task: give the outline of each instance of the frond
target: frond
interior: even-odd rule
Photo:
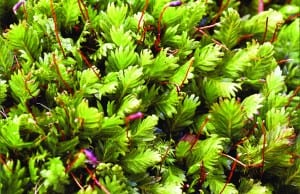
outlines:
[[[243,110],[246,112],[247,118],[252,119],[253,119],[254,115],[258,115],[259,114],[259,110],[262,106],[263,99],[262,95],[258,94],[254,94],[250,96],[249,96],[243,100],[242,104]]]
[[[119,72],[119,76],[121,96],[123,96],[128,93],[133,89],[143,84],[144,83],[143,76],[143,69],[138,67],[139,66],[130,66],[130,67],[126,69]]]
[[[235,97],[237,92],[237,91],[241,89],[241,84],[232,82],[230,79],[217,79],[207,78],[205,77],[203,81],[203,90],[204,96],[209,103],[213,103],[214,102],[220,97],[228,98]]]
[[[0,192],[3,193],[12,193],[19,194],[24,193],[25,189],[24,189],[30,180],[24,176],[26,176],[26,172],[25,168],[21,166],[21,163],[18,159],[15,163],[13,160],[9,160],[4,164],[0,165],[0,172],[1,170],[0,179]]]
[[[253,34],[255,38],[261,41],[270,40],[271,40],[272,37],[274,32],[278,25],[284,24],[283,15],[279,12],[271,9],[267,11],[264,11],[256,15],[249,19],[246,19],[242,20],[242,33],[245,34]],[[266,28],[266,24],[267,22],[267,26]]]
[[[138,142],[151,141],[155,139],[154,131],[154,127],[158,124],[158,117],[154,115],[152,115],[147,117],[146,117],[137,127],[133,132],[132,130],[131,136],[132,140]]]
[[[44,179],[43,183],[43,187],[48,188],[50,188],[49,187],[53,189],[53,191],[60,192],[64,192],[64,185],[68,183],[68,177],[66,173],[65,172],[65,168],[60,158],[56,157],[49,160],[46,164],[47,168],[42,170],[40,173],[41,175]]]
[[[112,72],[122,70],[130,66],[132,66],[136,64],[138,58],[137,53],[134,52],[134,49],[130,48],[129,46],[123,47],[122,46],[113,51],[112,51],[106,63],[105,63],[107,68],[107,72]]]
[[[159,81],[165,81],[169,79],[175,73],[177,68],[178,68],[178,63],[177,65],[178,58],[172,55],[169,55],[168,57],[167,50],[162,50],[154,60],[153,63],[146,63],[142,64],[142,66],[144,70],[144,74],[152,79]],[[151,55],[152,54],[148,54],[148,59]]]
[[[76,110],[76,118],[75,122],[79,122],[77,123],[85,130],[87,130],[86,133],[88,132],[90,136],[91,134],[95,135],[100,132],[99,131],[99,130],[103,117],[102,113],[98,112],[98,111],[96,108],[90,107],[89,108],[88,101],[84,99],[77,107]]]
[[[27,25],[25,22],[22,22],[17,25],[13,25],[9,31],[4,35],[12,49],[16,49],[21,51],[21,52],[25,53],[25,58],[27,58],[30,62],[34,62],[40,55],[41,52],[40,41],[37,31],[32,27]]]
[[[179,103],[177,110],[177,112],[174,116],[174,120],[172,122],[172,131],[175,130],[182,129],[180,128],[186,127],[193,123],[192,117],[193,118],[195,114],[196,108],[200,105],[199,98],[193,95],[190,96],[186,96],[182,103]]]
[[[238,12],[232,8],[230,8],[224,12],[221,18],[221,20],[219,24],[218,23],[218,27],[215,31],[215,38],[223,43],[226,47],[230,49],[236,45],[239,39],[240,32],[241,20]]]
[[[161,118],[163,119],[168,118],[172,118],[175,113],[177,113],[176,107],[179,102],[178,94],[177,93],[175,89],[172,90],[164,93],[158,98],[160,99],[156,99],[156,107],[155,107],[157,114]]]
[[[225,54],[221,51],[221,47],[217,45],[209,44],[201,48],[197,48],[194,54],[195,58],[195,67],[200,73],[203,72],[205,73],[206,72],[214,71],[216,67],[222,63],[222,58],[224,55]]]
[[[214,125],[215,129],[214,130],[209,132],[217,134],[222,137],[227,137],[233,139],[231,140],[236,140],[240,139],[243,135],[243,133],[242,129],[245,124],[246,120],[246,115],[240,103],[235,101],[235,99],[228,100],[227,99],[223,100],[218,104],[216,103],[212,105],[211,110],[211,120],[210,122]]]
[[[0,59],[0,74],[7,76],[10,75],[7,73],[11,72],[9,70],[11,67],[13,63],[13,54],[9,48],[6,43],[6,40],[1,37],[3,36],[0,36],[0,54],[1,52]]]
[[[39,94],[40,91],[38,81],[37,83],[36,77],[30,74],[26,75],[24,75],[24,72],[20,71],[18,71],[18,72],[12,75],[10,80],[9,83],[10,89],[12,90],[14,98],[19,100],[20,102],[25,103],[29,99],[35,97]]]
[[[136,173],[141,173],[146,171],[148,167],[152,166],[157,163],[161,160],[160,155],[159,153],[149,148],[147,149],[142,146],[140,146],[136,149],[134,149],[129,153],[128,153],[122,161],[123,164],[126,171],[138,174]]]
[[[271,93],[275,93],[275,94],[280,92],[284,90],[285,88],[284,81],[284,77],[282,76],[282,72],[278,66],[273,72],[266,77],[266,82],[263,87],[263,93],[266,97],[267,96]]]
[[[257,52],[256,55],[251,56],[250,60],[252,65],[246,69],[248,70],[246,71],[245,72],[245,76],[250,79],[254,80],[261,79],[274,70],[277,65],[277,63],[274,57],[273,58],[274,51],[273,46],[271,43],[267,42],[259,46],[256,51]]]

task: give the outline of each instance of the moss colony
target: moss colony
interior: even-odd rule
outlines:
[[[1,0],[0,7],[0,193],[10,194],[31,193],[130,194],[155,194],[204,193],[227,194],[300,193],[300,81],[299,0],[255,0],[249,1],[227,0],[191,0],[179,1],[157,0]]]

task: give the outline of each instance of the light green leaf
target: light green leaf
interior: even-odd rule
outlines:
[[[155,139],[154,131],[154,127],[158,124],[158,117],[154,115],[153,115],[146,117],[138,126],[136,130],[133,131],[131,136],[133,140],[138,142],[145,141],[151,141]]]
[[[160,154],[157,152],[148,148],[149,149],[146,149],[141,146],[140,145],[137,149],[133,149],[130,153],[128,153],[122,161],[125,167],[126,171],[133,173],[139,173],[146,172],[147,168],[154,165],[160,161],[161,159]]]

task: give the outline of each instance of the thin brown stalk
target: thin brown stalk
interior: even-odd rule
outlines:
[[[58,31],[59,31],[57,23],[57,19],[56,14],[54,7],[53,0],[50,0],[50,7],[54,23],[54,28],[56,39],[62,52],[64,57],[66,57],[65,51],[64,50],[62,46],[61,40],[60,40]]]

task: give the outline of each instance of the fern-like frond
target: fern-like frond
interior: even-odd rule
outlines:
[[[149,148],[147,148],[147,149],[142,146],[140,146],[136,149],[134,149],[129,153],[128,153],[122,161],[122,162],[124,165],[126,171],[134,173],[139,173],[146,172],[147,168],[157,163],[161,160],[160,154],[157,152]]]
[[[250,60],[252,64],[251,66],[247,68],[247,71],[245,71],[245,76],[252,80],[261,79],[263,78],[274,69],[277,65],[275,58],[273,57],[274,51],[272,44],[268,42],[266,42],[258,47],[256,51],[257,52],[256,55],[251,56],[250,59]],[[253,52],[254,54],[255,52],[255,51]]]
[[[215,70],[216,66],[220,65],[222,61],[222,58],[224,54],[221,50],[221,47],[217,45],[209,44],[201,48],[197,48],[194,54],[195,60],[195,68],[201,72],[209,72]]]
[[[262,95],[258,94],[254,94],[250,96],[249,96],[243,100],[242,105],[243,109],[246,113],[246,114],[249,119],[253,119],[253,116],[259,114],[259,110],[262,106],[263,99]]]
[[[23,103],[26,103],[27,100],[38,95],[40,91],[39,86],[39,84],[34,76],[30,74],[26,75],[21,71],[19,70],[18,72],[12,75],[10,80],[9,83],[10,89],[12,90],[14,98],[17,99]]]
[[[177,60],[178,62],[178,58],[172,55],[167,56],[167,50],[162,50],[154,60],[153,63],[146,63],[142,64],[143,66],[144,71],[145,75],[151,77],[149,78],[154,79],[158,81],[164,81],[169,80],[169,79],[175,72],[178,67]],[[148,54],[148,57],[152,56],[151,55]]]
[[[266,82],[263,87],[263,91],[262,91],[265,96],[267,96],[271,93],[275,93],[275,94],[280,92],[284,90],[285,88],[284,81],[284,77],[280,68],[278,66],[273,72],[266,77]]]
[[[186,97],[181,104],[180,102],[179,105],[177,109],[177,113],[174,115],[174,119],[172,122],[172,129],[170,130],[177,130],[188,126],[193,123],[192,117],[193,118],[195,114],[196,108],[200,105],[199,98],[193,95],[190,96],[186,96]]]
[[[212,103],[216,101],[218,99],[216,98],[223,97],[228,98],[235,97],[238,90],[241,89],[241,84],[232,82],[230,79],[215,79],[207,78],[205,77],[203,81],[203,92],[206,99],[209,103]]]
[[[76,110],[76,121],[79,123],[80,127],[84,128],[84,129],[88,130],[90,136],[92,134],[94,135],[98,133],[99,133],[100,130],[99,130],[103,116],[97,109],[92,107],[90,108],[87,100],[83,100],[78,106]]]
[[[107,63],[106,61],[107,72],[117,71],[122,70],[130,66],[131,65],[135,65],[137,61],[138,57],[137,58],[137,53],[134,52],[134,49],[130,48],[129,46],[123,47],[122,46],[120,47],[111,53],[111,54],[108,58]]]
[[[256,15],[249,19],[246,19],[242,20],[242,33],[247,34],[251,34],[260,41],[271,40],[272,37],[274,32],[275,32],[276,28],[284,23],[283,16],[280,12],[271,9],[267,11],[264,11]]]
[[[231,8],[230,8],[224,12],[223,13],[220,23],[219,22],[218,27],[215,31],[215,38],[222,42],[226,47],[230,49],[236,45],[239,39],[240,31],[240,26],[241,20],[239,14],[235,9]]]
[[[15,163],[13,160],[9,160],[4,164],[0,165],[0,172],[1,170],[0,179],[0,192],[3,193],[10,193],[21,194],[25,192],[25,188],[29,181],[29,178],[26,178],[26,172],[25,168],[21,166],[21,162],[17,159]]]
[[[225,141],[225,138],[221,138],[215,135],[211,136],[211,137],[204,140],[200,140],[195,144],[190,153],[187,157],[188,175],[190,175],[196,173],[196,175],[199,171],[203,160],[204,169],[209,172],[213,172],[217,166],[218,161],[220,156],[219,154],[224,150],[223,145]]]
[[[131,132],[132,139],[133,141],[142,142],[151,141],[155,139],[154,131],[154,127],[158,124],[158,117],[154,115],[152,115],[147,117],[136,127],[138,128]]]
[[[5,35],[6,38],[9,44],[12,48],[12,49],[16,49],[21,51],[25,53],[27,58],[32,62],[36,60],[39,57],[41,52],[40,41],[37,31],[32,27],[28,26],[25,22],[23,22],[16,25],[16,24],[12,26],[10,30]]]
[[[122,99],[122,104],[120,106],[118,110],[117,115],[124,116],[124,115],[132,113],[137,112],[142,103],[140,99],[138,99],[136,95],[132,94],[130,94],[126,96]]]
[[[143,72],[142,68],[138,68],[137,66],[130,66],[130,67],[126,69],[119,72],[119,78],[120,84],[121,96],[123,96],[128,93],[133,89],[143,84],[144,83],[143,76]]]
[[[173,90],[163,93],[157,101],[155,109],[156,109],[157,115],[159,115],[159,117],[163,119],[168,118],[172,118],[175,113],[177,113],[176,107],[179,102],[179,100],[177,92],[174,88]]]
[[[53,189],[54,191],[59,192],[64,192],[64,185],[68,183],[69,183],[68,177],[65,171],[65,168],[60,158],[56,157],[51,159],[46,163],[47,167],[46,169],[41,170],[40,175],[44,178],[43,185],[42,187],[49,188],[49,187]]]
[[[3,36],[0,36],[0,54],[1,52],[0,59],[0,74],[6,75],[9,74],[10,71],[9,71],[13,63],[13,54],[9,48],[6,43],[6,40],[1,37]]]
[[[204,184],[204,185],[209,187],[210,191],[213,193],[221,193],[222,189],[223,191],[222,194],[237,194],[239,193],[237,189],[236,189],[234,184],[232,183],[228,183],[225,188],[224,191],[223,189],[226,183],[225,176],[221,175],[213,174],[209,174],[208,173],[206,181],[207,180]]]
[[[244,136],[243,135],[242,129],[245,124],[246,120],[245,113],[242,108],[241,104],[234,99],[229,100],[225,99],[218,104],[216,103],[212,105],[211,110],[211,120],[210,122],[214,125],[215,129],[210,133],[214,133],[219,135],[219,136],[231,138],[233,140],[237,140]]]

